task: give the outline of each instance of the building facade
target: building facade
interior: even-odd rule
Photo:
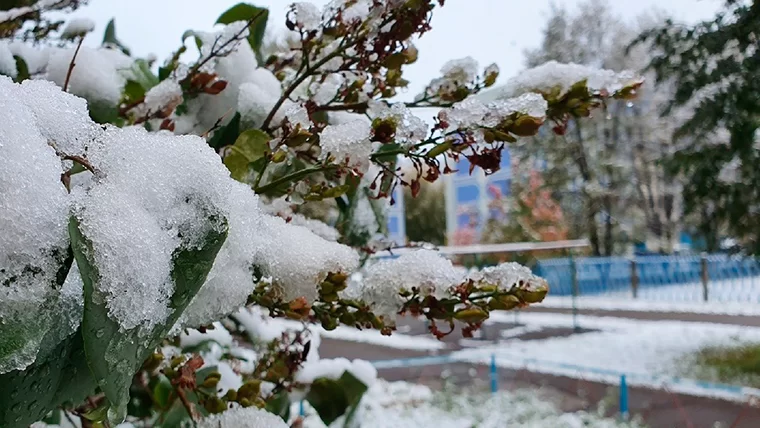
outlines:
[[[395,187],[392,196],[395,203],[389,206],[386,214],[387,216],[387,224],[388,238],[397,246],[401,246],[406,245],[407,241],[405,217],[404,192],[401,185]]]
[[[505,214],[504,210],[494,208],[495,203],[509,196],[511,185],[511,164],[509,151],[504,148],[501,161],[501,170],[487,176],[482,169],[476,166],[470,175],[470,164],[465,157],[461,157],[456,166],[458,172],[445,176],[447,243],[451,245],[467,245],[481,242],[483,228],[490,219],[501,219]]]

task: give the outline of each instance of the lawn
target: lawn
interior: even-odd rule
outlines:
[[[698,351],[692,358],[691,362],[685,370],[693,377],[718,382],[760,388],[760,343],[752,343],[726,347],[705,347]]]

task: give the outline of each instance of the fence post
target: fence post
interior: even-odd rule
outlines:
[[[621,375],[620,382],[619,407],[620,415],[623,420],[628,420],[628,393],[626,379],[626,375]]]
[[[495,354],[491,355],[490,371],[491,391],[494,395],[498,390],[498,376],[496,362],[495,358]]]
[[[706,303],[708,300],[708,285],[709,279],[708,266],[708,262],[706,254],[702,253],[701,256],[701,279],[703,291],[703,298]]]
[[[631,270],[631,285],[633,298],[636,299],[638,294],[639,280],[637,269],[637,263],[635,258],[630,260]]]
[[[579,332],[580,328],[577,320],[578,314],[577,302],[577,298],[579,294],[579,287],[577,275],[577,268],[575,260],[573,254],[572,249],[569,254],[571,270],[572,288],[572,306],[573,328],[575,332]]]

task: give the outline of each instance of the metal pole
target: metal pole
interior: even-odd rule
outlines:
[[[621,375],[620,384],[620,389],[619,400],[620,398],[619,408],[621,417],[623,420],[627,420],[629,411],[628,410],[628,393],[626,379],[626,375]]]
[[[495,354],[491,355],[490,371],[491,391],[494,395],[498,390],[498,376],[496,362],[495,358]]]
[[[703,253],[701,256],[701,279],[703,291],[703,298],[706,303],[708,300],[708,284],[709,280],[708,265],[707,255]]]
[[[639,279],[637,269],[637,263],[635,258],[630,260],[631,268],[631,285],[633,298],[636,299],[638,295]]]
[[[572,286],[572,306],[573,328],[575,332],[580,332],[580,327],[577,320],[578,316],[577,299],[579,292],[579,287],[577,275],[577,268],[575,260],[572,251],[570,251],[569,254],[571,270]]]

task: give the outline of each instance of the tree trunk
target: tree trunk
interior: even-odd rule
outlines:
[[[596,199],[593,195],[587,195],[585,203],[587,212],[586,217],[589,239],[592,249],[592,254],[597,257],[602,255],[596,217],[599,211],[599,208]],[[578,167],[585,185],[590,184],[593,178],[587,161],[587,157],[583,143],[583,136],[579,120],[573,122],[577,140],[573,146],[574,150],[574,159]],[[585,187],[582,193],[586,194]]]

